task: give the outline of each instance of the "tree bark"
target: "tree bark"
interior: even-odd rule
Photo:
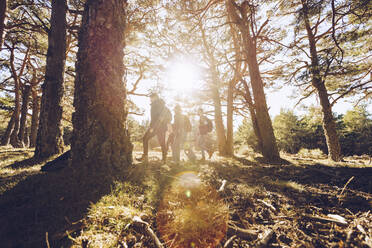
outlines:
[[[246,55],[246,61],[247,61],[253,94],[255,111],[257,123],[262,141],[262,154],[264,158],[270,161],[276,161],[280,159],[279,153],[276,142],[271,120],[269,115],[265,96],[263,83],[260,72],[258,63],[257,61],[256,44],[250,33],[249,21],[247,15],[246,8],[243,6],[237,6],[235,2],[231,0],[227,0],[227,8],[232,20],[236,23],[241,32],[244,47]],[[237,9],[240,13],[241,17],[236,14]]]
[[[11,49],[10,58],[10,68],[12,76],[14,81],[15,87],[14,91],[15,93],[14,121],[14,126],[11,133],[10,138],[10,144],[14,147],[18,148],[23,147],[23,143],[22,141],[18,139],[18,135],[20,124],[20,91],[21,85],[20,78],[23,73],[26,63],[28,59],[29,48],[28,48],[24,57],[22,65],[18,74],[15,68],[14,61],[14,45]]]
[[[10,141],[10,136],[13,130],[15,121],[15,113],[13,110],[13,113],[9,121],[5,132],[2,137],[1,141],[1,145],[4,146],[8,145]]]
[[[5,0],[1,0],[0,3],[0,50],[1,50],[3,43],[3,39],[5,31],[5,21],[7,6],[7,1]]]
[[[321,77],[320,73],[318,55],[316,47],[316,42],[315,37],[311,28],[308,13],[308,8],[307,3],[303,0],[301,0],[303,8],[304,20],[306,29],[308,36],[310,52],[311,61],[311,65],[310,69],[312,77],[312,86],[316,89],[318,94],[323,115],[323,128],[326,139],[328,150],[328,156],[331,160],[336,161],[340,161],[342,158],[341,151],[341,147],[339,142],[339,138],[336,129],[336,124],[333,116],[331,104],[330,104],[326,87]]]
[[[66,56],[66,19],[67,5],[66,0],[52,0],[51,26],[48,37],[48,49],[46,63],[45,81],[42,87],[43,91],[42,95],[38,130],[34,157],[37,159],[44,159],[56,154],[63,152],[63,132],[61,124],[62,114],[62,99],[64,91],[63,80],[64,82],[64,72]]]
[[[221,103],[220,93],[218,87],[220,80],[219,82],[218,76],[217,76],[215,71],[211,73],[215,75],[213,76],[214,80],[214,83],[211,88],[212,92],[212,96],[214,105],[215,124],[217,139],[217,143],[218,147],[219,155],[224,156],[228,155],[227,154],[226,145],[226,141],[225,128],[223,122],[222,114]]]
[[[25,85],[23,90],[22,99],[22,106],[21,113],[20,126],[18,134],[18,139],[23,142],[25,141],[26,127],[26,123],[28,111],[28,106],[30,97],[31,87],[30,85]]]
[[[221,105],[221,101],[219,89],[219,85],[221,84],[221,80],[219,79],[217,69],[217,64],[214,58],[209,46],[207,42],[206,35],[201,23],[199,23],[199,27],[202,35],[203,44],[206,51],[206,54],[209,59],[211,65],[209,65],[212,78],[212,81],[210,85],[211,89],[212,98],[214,106],[214,110],[215,118],[214,117],[217,138],[217,142],[219,155],[223,156],[227,156],[226,145],[226,141],[225,128],[223,122]]]
[[[36,88],[38,86],[34,85],[32,87],[31,93],[32,91],[32,117],[31,122],[30,141],[30,147],[34,147],[36,146],[37,132],[39,123],[40,103],[40,99],[38,95],[38,92]]]
[[[126,125],[127,113],[127,100],[125,84],[123,78],[125,68],[123,60],[125,43],[125,39],[126,1],[119,0],[107,1],[96,1],[88,0],[85,6],[79,38],[79,49],[77,57],[74,102],[75,111],[73,115],[73,132],[71,146],[71,165],[78,174],[88,174],[94,172],[93,178],[105,178],[122,176],[119,172],[124,172],[132,162],[132,147]]]
[[[226,138],[226,155],[228,156],[232,156],[234,155],[233,140],[233,102],[235,85],[235,81],[234,79],[229,81],[228,89],[227,108],[227,113],[226,124],[227,129]]]
[[[246,81],[243,78],[242,82],[245,89],[246,94],[243,96],[247,104],[250,114],[252,125],[254,132],[257,138],[259,152],[260,151],[262,154],[263,150],[263,143],[260,130],[258,124],[255,110],[249,87]]]

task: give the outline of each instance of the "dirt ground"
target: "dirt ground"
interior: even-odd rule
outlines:
[[[159,178],[166,176],[171,177],[183,171],[194,171],[199,178],[217,192],[222,202],[228,206],[228,216],[225,230],[218,244],[210,247],[372,247],[372,168],[368,161],[354,158],[342,163],[332,163],[323,159],[303,158],[292,155],[284,155],[281,164],[266,163],[259,158],[249,157],[224,158],[213,155],[212,160],[190,162],[184,161],[177,165],[169,161],[166,165],[161,163],[157,151],[149,155],[150,162],[146,166],[146,173],[154,173]],[[39,189],[52,184],[59,185],[64,182],[56,173],[39,172],[42,165],[28,163],[26,154],[20,161],[11,160],[1,164],[0,183],[1,190],[0,195],[0,237],[1,247],[42,247],[38,243],[46,247],[45,229],[51,230],[50,237],[64,228],[71,228],[75,221],[85,217],[89,203],[99,198],[96,194],[75,206],[73,202],[79,197],[79,189],[72,194],[65,187],[49,186],[54,190],[47,191]],[[155,214],[146,218],[150,227],[162,241]],[[154,243],[135,242],[130,245],[122,243],[120,247],[154,247]],[[8,159],[19,154],[2,152],[0,155]],[[51,247],[61,247],[61,243],[51,241]],[[80,213],[66,218],[73,209]],[[52,222],[58,223],[62,221],[66,224],[53,226]],[[139,232],[136,240],[145,239]],[[134,166],[142,166],[143,164],[135,160]],[[86,243],[80,247],[89,247]],[[135,158],[141,154],[134,153]],[[123,240],[130,239],[124,235]],[[102,190],[101,195],[107,192]],[[24,154],[24,150],[18,152]],[[39,211],[42,207],[45,211]]]

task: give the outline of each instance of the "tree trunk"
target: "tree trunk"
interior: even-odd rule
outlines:
[[[259,70],[258,63],[257,63],[255,47],[250,46],[248,52],[248,56],[247,60],[249,69],[254,100],[255,111],[257,122],[262,140],[262,153],[265,158],[271,161],[276,161],[280,158],[275,138],[271,120],[269,115],[264,92],[263,85]]]
[[[18,139],[18,135],[20,122],[19,116],[20,118],[20,85],[19,76],[18,76],[14,67],[14,50],[12,50],[10,57],[10,64],[11,66],[12,76],[14,80],[15,88],[14,93],[15,91],[15,98],[14,117],[14,126],[11,133],[10,138],[10,144],[14,147],[18,148],[23,147],[23,142],[22,142]],[[25,58],[27,55],[26,53]]]
[[[260,130],[258,124],[255,110],[249,87],[246,81],[243,78],[242,82],[245,89],[246,94],[243,96],[247,104],[250,114],[252,125],[254,132],[257,138],[259,152],[260,151],[262,154],[263,150],[263,143]]]
[[[64,82],[64,71],[66,56],[66,19],[67,5],[66,0],[52,0],[51,26],[48,38],[48,49],[46,63],[45,82],[44,80],[38,131],[34,158],[39,159],[43,159],[59,153],[63,152],[63,131],[61,126],[62,112],[62,99],[64,91],[63,80]]]
[[[85,7],[79,38],[79,50],[77,55],[75,88],[74,97],[73,132],[71,146],[71,164],[77,173],[88,174],[94,172],[93,178],[107,178],[123,175],[118,172],[124,172],[132,162],[132,147],[126,125],[127,113],[126,89],[123,80],[124,71],[123,52],[125,38],[124,34],[126,17],[126,1],[119,0],[107,1],[92,1],[88,0]]]
[[[34,85],[33,84],[32,91],[32,116],[31,123],[30,142],[30,147],[35,147],[36,143],[37,133],[39,121],[40,105],[40,100],[36,87],[38,86]]]
[[[227,108],[227,120],[226,118],[227,126],[226,145],[226,155],[229,156],[233,156],[234,154],[233,141],[233,102],[234,96],[235,80],[231,80],[229,83],[228,89]]]
[[[226,141],[225,128],[223,122],[221,104],[220,94],[218,88],[218,83],[219,81],[217,77],[216,77],[214,81],[214,85],[212,87],[212,96],[214,104],[215,124],[217,139],[217,140],[219,155],[224,156],[228,155],[227,154],[226,147]]]
[[[1,145],[4,146],[8,145],[10,141],[10,136],[13,130],[15,121],[15,113],[13,110],[13,113],[9,121],[5,132],[2,137],[1,141]]]
[[[223,156],[227,156],[226,145],[226,141],[225,128],[223,122],[221,104],[220,94],[219,89],[219,85],[221,84],[221,80],[219,79],[216,65],[217,64],[214,58],[209,45],[206,38],[205,32],[201,23],[199,23],[199,27],[202,34],[203,44],[206,51],[207,57],[209,58],[210,64],[209,66],[210,68],[212,78],[211,87],[212,99],[214,104],[215,124],[217,139],[217,143],[218,147],[219,155]]]
[[[339,161],[342,159],[341,150],[339,139],[336,129],[336,124],[332,112],[332,108],[329,101],[327,90],[325,86],[324,82],[321,77],[320,73],[318,56],[316,48],[316,41],[313,33],[311,28],[308,13],[308,7],[305,1],[302,0],[303,9],[305,25],[308,36],[310,50],[311,62],[311,67],[310,69],[312,77],[312,85],[317,91],[322,109],[323,117],[323,127],[327,145],[328,149],[328,156],[331,160],[335,161]]]
[[[7,1],[5,0],[1,0],[0,3],[0,50],[1,50],[3,42],[3,39],[5,31],[5,21],[7,5]]]
[[[227,7],[229,14],[234,22],[236,23],[241,32],[246,55],[246,59],[248,66],[253,94],[256,118],[260,133],[260,136],[262,140],[262,154],[264,158],[270,161],[276,161],[280,159],[279,153],[276,142],[271,120],[269,115],[265,96],[263,83],[259,69],[259,66],[257,61],[256,46],[250,33],[250,26],[245,8],[238,8],[235,2],[231,0],[227,0]],[[241,17],[236,14],[236,10],[240,10]]]
[[[18,139],[23,142],[24,142],[25,138],[26,127],[26,123],[28,111],[28,107],[30,96],[31,86],[29,85],[25,85],[23,90],[22,101],[21,117],[20,122],[20,126],[18,134]]]

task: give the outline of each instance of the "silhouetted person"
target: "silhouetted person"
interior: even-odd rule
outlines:
[[[187,133],[191,131],[191,124],[187,116],[182,114],[182,110],[179,104],[178,106],[178,103],[175,107],[174,112],[174,122],[172,126],[172,132],[169,138],[168,144],[170,144],[172,149],[172,157],[175,162],[179,162],[180,160],[180,153],[186,140],[187,134]]]
[[[148,162],[148,143],[150,139],[156,135],[162,151],[162,159],[165,163],[167,154],[167,148],[165,138],[166,140],[166,133],[168,128],[168,124],[172,121],[172,116],[170,110],[165,106],[165,102],[155,93],[150,94],[151,106],[151,120],[150,125],[143,137],[143,154],[141,160]]]

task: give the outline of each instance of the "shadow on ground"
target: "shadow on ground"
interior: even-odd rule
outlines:
[[[81,230],[75,227],[81,225],[80,221],[86,213],[91,203],[97,202],[102,196],[110,192],[110,188],[113,182],[94,180],[89,180],[76,176],[68,166],[64,166],[64,168],[55,172],[40,172],[29,176],[12,188],[0,195],[0,247],[47,247],[46,235],[48,232],[48,240],[51,247],[60,247],[68,245],[70,241],[67,237],[66,230]],[[7,166],[13,168],[17,168],[27,166],[31,166],[35,162],[31,159],[27,159]]]
[[[354,212],[367,211],[371,208],[372,204],[371,196],[372,190],[372,167],[353,168],[347,167],[336,167],[319,164],[312,165],[308,164],[295,165],[285,160],[282,164],[262,164],[242,158],[235,158],[241,163],[238,163],[227,166],[217,162],[209,163],[216,169],[217,173],[229,182],[236,183],[243,183],[254,187],[259,185],[268,190],[286,195],[288,198],[293,200],[293,204],[299,207],[311,205],[330,208],[335,207],[343,207]]]

